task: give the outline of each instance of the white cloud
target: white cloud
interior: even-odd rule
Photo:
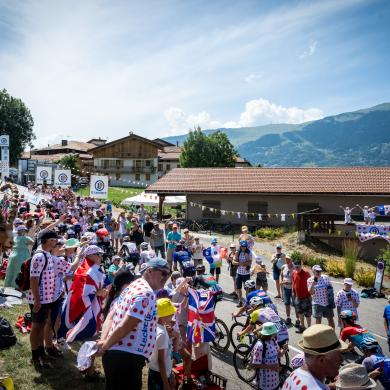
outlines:
[[[263,74],[254,74],[253,73],[249,74],[249,75],[245,77],[245,82],[249,84],[250,84],[262,78],[263,78]]]
[[[304,59],[312,56],[316,51],[317,45],[317,41],[311,41],[309,45],[308,49],[307,49],[299,55],[299,57],[300,59]]]
[[[181,109],[172,107],[165,111],[165,117],[169,124],[170,128],[170,135],[182,134],[198,125],[203,129],[218,128],[222,127],[227,128],[238,128],[242,127],[264,125],[272,123],[286,123],[293,124],[306,122],[323,118],[324,114],[322,110],[318,108],[310,108],[306,109],[295,107],[286,107],[272,103],[266,99],[261,98],[249,101],[245,104],[245,110],[240,115],[239,120],[222,122],[218,120],[213,120],[208,112],[204,111],[197,114],[187,114]]]

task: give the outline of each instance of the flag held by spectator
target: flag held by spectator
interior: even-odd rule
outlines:
[[[377,206],[377,208],[379,212],[380,215],[385,216],[390,214],[390,205],[379,205],[381,206]]]

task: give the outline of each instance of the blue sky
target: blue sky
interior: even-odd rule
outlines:
[[[198,123],[202,128],[252,126],[279,122],[297,123],[390,101],[390,79],[388,75],[390,31],[390,2],[386,0],[279,1],[275,0],[239,1],[113,1],[16,1],[0,0],[0,88],[5,88],[13,95],[21,98],[29,106],[35,121],[36,145],[44,145],[65,138],[83,140],[98,136],[111,140],[126,135],[130,130],[150,138],[183,133]]]

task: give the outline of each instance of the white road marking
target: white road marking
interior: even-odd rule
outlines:
[[[299,353],[300,353],[303,351],[295,347],[290,344],[288,345],[289,349],[291,349],[296,352]]]
[[[378,334],[371,332],[369,333],[371,333],[375,336],[384,340],[387,341],[387,338]]]

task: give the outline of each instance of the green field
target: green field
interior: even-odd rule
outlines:
[[[123,188],[119,187],[109,187],[108,192],[108,199],[112,201],[113,204],[119,204],[120,202],[126,198],[134,196],[144,191],[144,189],[142,188],[127,187]],[[76,193],[82,196],[89,196],[90,187],[89,186],[85,186],[76,191]]]

